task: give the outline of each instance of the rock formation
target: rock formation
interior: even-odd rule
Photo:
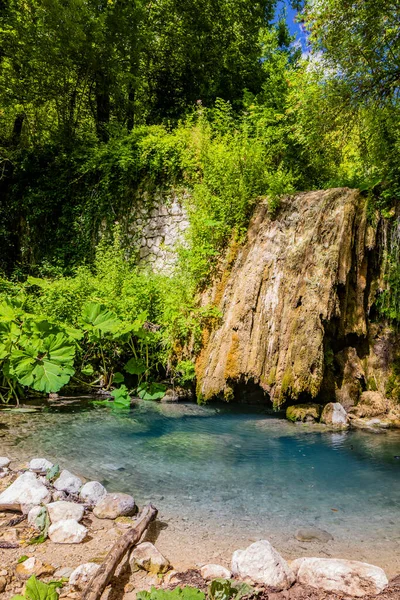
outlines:
[[[259,204],[251,221],[246,241],[231,265],[226,267],[205,300],[217,305],[223,315],[219,325],[204,335],[205,344],[196,364],[199,397],[206,400],[218,397],[229,399],[239,396],[244,383],[247,395],[252,388],[278,406],[290,399],[301,402],[319,398],[320,403],[339,402],[347,409],[356,403],[371,379],[384,394],[389,370],[387,357],[383,359],[391,333],[383,327],[369,325],[368,316],[379,278],[379,263],[375,247],[377,230],[368,223],[366,199],[357,191],[345,188],[304,193],[284,199],[278,217],[271,219],[266,203]]]

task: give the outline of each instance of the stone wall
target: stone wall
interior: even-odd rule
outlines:
[[[139,264],[149,266],[154,272],[168,274],[172,272],[177,260],[177,246],[184,243],[184,234],[189,224],[188,217],[183,205],[183,201],[187,196],[187,192],[180,193],[172,191],[168,194],[157,192],[150,198],[144,193],[129,219],[127,230],[131,245],[138,254]]]

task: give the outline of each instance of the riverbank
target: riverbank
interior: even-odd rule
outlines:
[[[260,539],[267,539],[289,560],[305,555],[355,559],[382,566],[390,577],[400,573],[398,504],[400,499],[399,470],[400,438],[397,432],[388,431],[379,435],[362,432],[322,433],[312,427],[293,424],[239,407],[200,407],[196,405],[159,405],[144,403],[127,413],[113,413],[107,410],[75,407],[35,413],[2,413],[2,428],[0,432],[0,453],[22,463],[35,455],[45,456],[54,463],[64,465],[84,478],[100,480],[108,490],[131,493],[140,506],[150,501],[159,509],[158,547],[178,569],[194,568],[209,561],[228,565],[233,551]],[[296,540],[296,531],[310,527],[322,529],[333,537],[328,542]]]
[[[33,574],[46,580],[50,578],[63,579],[65,584],[61,595],[67,599],[74,600],[100,564],[127,529],[135,525],[135,518],[131,517],[137,510],[133,497],[123,494],[108,494],[99,482],[85,482],[67,470],[61,470],[46,459],[33,459],[27,464],[4,457],[0,459],[0,503],[4,512],[0,513],[0,588],[4,599],[21,592],[25,581]],[[147,558],[137,555],[119,569],[112,592],[108,592],[107,596],[134,600],[137,590],[148,589],[153,585],[165,587],[188,583],[201,588],[207,586],[206,582],[216,576],[230,577],[231,573],[257,585],[265,599],[318,599],[320,590],[316,590],[301,579],[302,564],[297,560],[287,562],[277,553],[272,562],[281,561],[284,574],[270,574],[268,570],[255,566],[258,562],[268,561],[270,553],[276,552],[269,542],[243,543],[236,542],[235,552],[224,555],[224,545],[214,546],[211,558],[195,563],[195,557],[200,558],[202,544],[197,545],[198,533],[190,529],[191,541],[185,534],[185,526],[173,527],[159,517],[149,528],[141,544]],[[355,589],[363,590],[363,596],[372,589],[386,590],[382,598],[397,598],[382,580],[386,579],[383,571],[377,567],[368,567],[372,578],[360,586],[357,582],[359,564],[343,560],[343,564],[356,571],[350,575]],[[303,543],[308,542],[309,555],[314,555],[311,541],[326,545],[333,540],[327,532],[309,529],[302,532]],[[216,529],[214,543],[221,542],[220,533]],[[325,594],[323,598],[340,598],[334,594]],[[49,517],[47,522],[40,518],[43,511]],[[275,591],[266,584],[275,580]],[[236,552],[238,546],[247,548],[246,552]],[[36,543],[37,533],[41,533],[43,539]],[[214,575],[216,569],[224,574]],[[82,579],[82,571],[89,570]],[[372,598],[377,594],[368,594]]]

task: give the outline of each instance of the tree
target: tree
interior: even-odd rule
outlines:
[[[400,88],[400,4],[397,0],[311,0],[306,4],[304,15],[306,25],[310,32],[310,40],[314,54],[319,55],[319,59],[327,77],[336,79],[342,83],[342,99],[353,106],[376,103],[380,106],[398,101]]]

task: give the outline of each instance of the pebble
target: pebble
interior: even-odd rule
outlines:
[[[9,458],[5,457],[0,457],[0,469],[2,469],[8,467],[11,461]]]

